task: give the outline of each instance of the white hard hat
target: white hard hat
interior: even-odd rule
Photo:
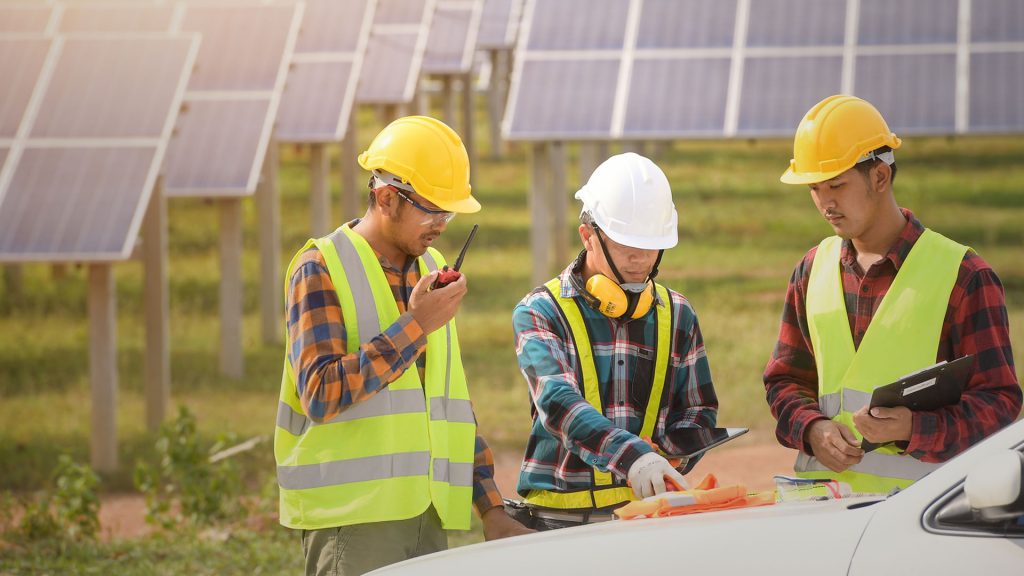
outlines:
[[[678,243],[677,214],[672,198],[669,182],[663,171],[648,158],[630,152],[610,157],[597,167],[586,184],[575,194],[575,198],[583,202],[583,212],[590,212],[596,224],[609,238],[622,245],[643,249],[666,249],[674,247]]]

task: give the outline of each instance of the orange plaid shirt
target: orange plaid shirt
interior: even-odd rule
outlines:
[[[329,420],[350,406],[366,400],[416,364],[422,379],[425,361],[426,335],[418,323],[407,310],[409,297],[420,276],[415,260],[411,259],[403,271],[374,251],[392,289],[400,314],[399,318],[382,333],[356,349],[350,350],[341,307],[323,256],[316,247],[311,247],[300,256],[290,279],[287,299],[288,359],[296,376],[296,387],[307,416],[316,422]],[[494,480],[493,455],[483,438],[476,435],[473,492],[474,505],[480,515],[491,508],[502,505],[502,499]]]

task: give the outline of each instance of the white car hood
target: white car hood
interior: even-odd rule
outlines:
[[[373,572],[380,575],[481,574],[488,576],[550,574],[603,574],[628,575],[686,573],[703,570],[702,574],[812,574],[819,576],[846,574],[861,535],[874,512],[884,502],[851,509],[850,504],[875,502],[876,498],[782,504],[756,508],[704,513],[686,516],[611,522],[534,534],[459,548],[407,561]]]

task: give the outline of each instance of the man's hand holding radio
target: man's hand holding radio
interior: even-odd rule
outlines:
[[[441,327],[454,317],[463,298],[467,291],[467,284],[466,277],[460,273],[458,278],[449,284],[439,288],[429,289],[440,272],[433,272],[422,277],[414,287],[409,302],[409,311],[420,325],[425,333],[428,334]]]

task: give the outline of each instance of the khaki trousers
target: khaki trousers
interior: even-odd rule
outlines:
[[[302,543],[305,560],[305,575],[310,576],[357,576],[381,567],[419,556],[447,549],[447,535],[441,524],[435,509],[431,506],[420,516],[405,520],[362,524],[315,530],[302,530]]]

